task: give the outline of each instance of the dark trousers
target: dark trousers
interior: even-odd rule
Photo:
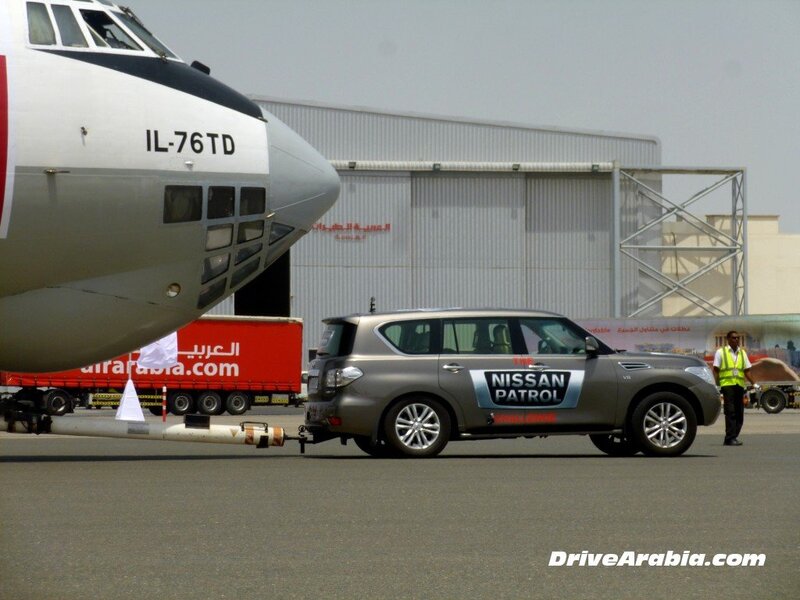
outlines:
[[[743,426],[744,414],[744,388],[737,385],[727,386],[721,388],[724,402],[723,403],[725,419],[725,441],[729,441],[737,438]]]

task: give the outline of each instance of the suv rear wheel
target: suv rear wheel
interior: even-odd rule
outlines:
[[[631,428],[635,442],[645,454],[653,456],[677,456],[683,454],[692,444],[696,435],[697,421],[695,413],[688,401],[678,394],[667,392],[658,392],[648,396],[635,408],[632,418]]]
[[[414,397],[403,400],[392,407],[388,412],[384,421],[384,433],[388,444],[402,455],[413,457],[428,457],[435,456],[443,450],[449,440],[450,424],[450,418],[448,413],[440,403],[432,399],[421,397]]]

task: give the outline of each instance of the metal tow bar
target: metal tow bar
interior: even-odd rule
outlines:
[[[283,427],[271,427],[266,423],[245,421],[237,425],[212,425],[208,416],[194,415],[186,415],[184,423],[174,424],[125,421],[91,417],[52,417],[43,414],[10,410],[5,412],[6,431],[10,433],[56,434],[61,435],[103,437],[160,441],[196,442],[226,444],[253,445],[259,448],[274,446],[283,446],[286,438]]]

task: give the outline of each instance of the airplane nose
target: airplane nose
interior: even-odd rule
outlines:
[[[280,120],[266,111],[262,111],[267,122],[267,137],[269,149],[270,195],[270,210],[275,213],[275,220],[299,227],[307,231],[334,203],[339,195],[340,181],[337,173],[330,163],[309,144]]]

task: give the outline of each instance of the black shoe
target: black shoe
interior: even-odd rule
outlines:
[[[730,446],[741,446],[744,444],[736,438],[730,440],[726,440],[723,445]]]

